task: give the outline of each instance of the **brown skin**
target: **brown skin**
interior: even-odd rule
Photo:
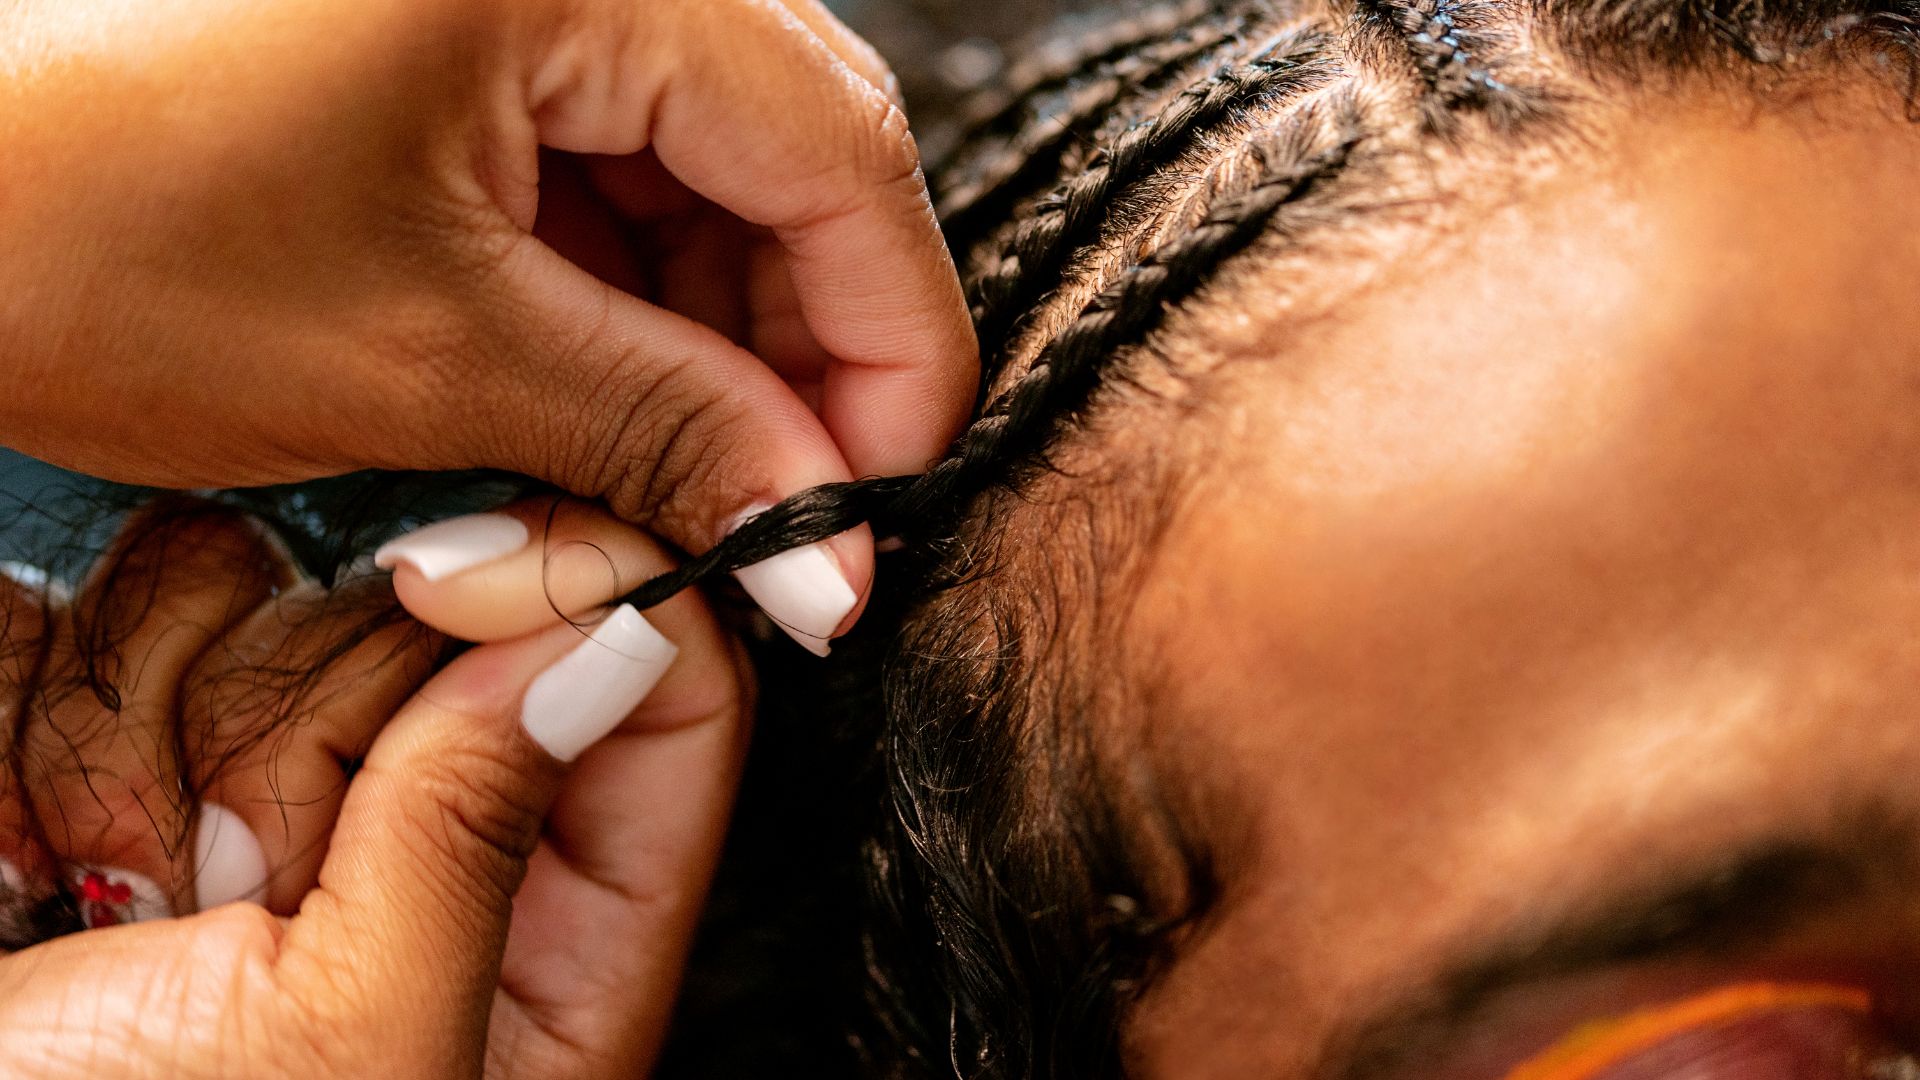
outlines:
[[[428,678],[441,638],[392,630],[363,640],[287,713],[279,672],[313,670],[333,642],[356,639],[369,604],[393,601],[384,579],[356,579],[326,595],[303,583],[269,597],[252,580],[292,578],[279,553],[237,515],[214,515],[154,541],[151,521],[134,518],[132,549],[112,583],[95,573],[69,602],[0,578],[3,723],[24,747],[18,767],[25,784],[0,789],[0,855],[20,870],[29,900],[49,894],[69,861],[126,868],[155,880],[184,917],[92,929],[0,957],[0,1031],[10,1076],[314,1078],[403,1077],[625,1078],[645,1074],[661,1046],[730,810],[751,714],[751,678],[740,650],[696,593],[682,594],[647,615],[680,651],[662,680],[624,723],[569,765],[552,760],[520,727],[520,704],[531,679],[583,640],[584,629],[562,623],[541,587],[546,581],[582,621],[630,583],[673,567],[659,543],[600,509],[572,503],[553,514],[546,564],[536,558],[406,587],[411,602],[434,627],[479,644]],[[178,794],[181,775],[241,816],[262,844],[271,875],[263,905],[236,902],[194,913],[193,825]],[[121,602],[126,643],[106,671],[125,699],[117,713],[83,690],[60,693],[55,708],[10,709],[20,685],[49,691],[77,652],[73,611]],[[531,521],[548,521],[546,502],[518,508]],[[272,726],[273,738],[253,743],[239,736]]]
[[[174,487],[239,486],[313,478],[361,469],[507,468],[607,502],[686,550],[705,551],[743,511],[823,482],[917,471],[941,451],[969,408],[977,369],[972,333],[888,67],[814,0],[293,1],[137,4],[30,0],[0,9],[0,291],[0,356],[10,376],[0,421],[6,446],[109,479]],[[834,551],[857,594],[871,576],[871,539],[862,529],[836,540]]]
[[[1829,102],[1784,116],[1665,106],[1601,131],[1598,161],[1563,170],[1517,204],[1491,209],[1330,321],[1287,339],[1283,356],[1222,368],[1216,407],[1190,421],[1200,432],[1234,419],[1250,432],[1200,483],[1145,585],[1133,631],[1167,684],[1152,740],[1201,783],[1228,855],[1226,901],[1132,1018],[1128,1041],[1142,1076],[1303,1077],[1355,1024],[1425,986],[1449,958],[1515,928],[1597,905],[1628,883],[1667,876],[1766,836],[1820,837],[1861,805],[1920,814],[1913,776],[1920,765],[1920,470],[1920,237],[1909,225],[1920,135],[1877,102],[1866,109]],[[1752,950],[1581,973],[1515,993],[1407,1075],[1494,1077],[1564,1024],[1756,969],[1794,975],[1872,955],[1909,974],[1920,961],[1920,907],[1899,890],[1863,890],[1847,904]]]

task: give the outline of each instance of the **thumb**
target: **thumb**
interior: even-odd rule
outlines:
[[[638,706],[672,662],[678,650],[631,607],[621,606],[588,630],[564,624],[519,640],[478,647],[461,656],[425,685],[380,735],[350,786],[315,891],[286,929],[280,970],[311,995],[304,1004],[328,1030],[380,1031],[385,1058],[430,1062],[450,1076],[478,1070],[513,903],[566,763],[619,724]]]
[[[820,418],[780,374],[715,330],[606,285],[530,237],[504,258],[510,301],[493,305],[488,376],[439,406],[457,411],[436,427],[467,450],[463,462],[533,475],[581,496],[603,500],[620,517],[697,554],[711,549],[748,515],[814,486],[851,480],[854,474]],[[862,526],[741,577],[742,584],[773,620],[817,653],[852,624],[873,572],[872,534]]]

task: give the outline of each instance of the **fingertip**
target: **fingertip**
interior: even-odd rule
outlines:
[[[432,583],[451,577],[524,548],[530,540],[530,533],[524,521],[512,515],[497,513],[480,513],[451,518],[416,529],[384,544],[376,550],[373,561],[376,568],[387,570],[406,569],[422,581]]]
[[[804,648],[822,658],[830,653],[832,639],[851,628],[861,609],[873,575],[873,544],[871,530],[863,525],[829,539],[784,550],[733,572],[745,592],[782,631]],[[763,503],[738,516],[734,528],[769,508]]]
[[[569,764],[616,728],[640,706],[675,661],[680,649],[631,606],[623,604],[600,620],[589,636],[536,676],[526,690],[521,707],[521,722],[527,734],[556,760]]]
[[[846,580],[854,595],[854,603],[835,630],[834,637],[844,635],[856,625],[863,614],[872,590],[876,568],[875,556],[876,546],[871,528],[863,524],[828,541],[832,555],[843,571]]]
[[[395,560],[391,583],[396,596],[412,617],[460,640],[486,642],[509,640],[587,613],[609,602],[658,571],[664,561],[655,544],[640,530],[614,518],[606,510],[583,502],[546,498],[525,501],[479,517],[502,523],[487,530],[502,537],[499,543],[453,573],[430,578],[411,559]],[[419,530],[424,533],[468,519],[456,519]]]

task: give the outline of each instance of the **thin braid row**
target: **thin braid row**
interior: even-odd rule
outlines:
[[[1489,45],[1478,33],[1460,25],[1458,0],[1360,0],[1358,10],[1394,30],[1430,93],[1448,105],[1481,105],[1506,88],[1489,67],[1475,58]]]
[[[1173,40],[1210,12],[1224,13],[1219,0],[1198,0],[1122,25],[1064,56],[1048,56],[1042,65],[1016,70],[1010,81],[1010,87],[970,111],[955,142],[937,166],[928,171],[935,176],[954,176],[956,166],[987,143],[1000,143],[1021,131],[1033,102],[1046,94],[1058,92],[1104,67],[1115,65],[1150,47]]]
[[[948,457],[896,497],[890,508],[898,521],[919,521],[952,516],[970,495],[1011,479],[1029,457],[1043,449],[1055,431],[1077,417],[1091,399],[1105,370],[1127,349],[1140,344],[1163,323],[1168,313],[1210,281],[1223,263],[1243,251],[1268,230],[1281,211],[1297,203],[1344,170],[1363,136],[1352,125],[1335,145],[1273,175],[1240,196],[1220,204],[1200,224],[1127,271],[1089,302],[1078,318],[1044,349],[1032,367],[967,430]]]
[[[967,251],[1008,215],[1021,198],[1053,182],[1069,152],[1127,103],[1154,92],[1225,47],[1232,45],[1246,28],[1245,16],[1235,15],[1223,23],[1183,28],[1164,44],[1152,46],[1116,65],[1113,70],[1077,94],[1066,113],[1044,120],[1023,137],[1016,137],[1002,163],[977,180],[944,194],[937,205],[950,248]]]
[[[986,273],[973,280],[970,297],[981,347],[991,366],[1009,346],[1025,317],[1058,286],[1072,254],[1096,240],[1122,192],[1175,165],[1213,132],[1240,122],[1249,112],[1323,86],[1338,69],[1326,59],[1331,43],[1326,33],[1311,30],[1294,33],[1253,63],[1220,72],[1211,80],[1189,89],[1155,120],[1126,132],[1087,168],[1037,205],[1035,213],[1017,230],[1007,253]]]
[[[1551,105],[1555,95],[1537,81],[1512,78],[1512,38],[1516,33],[1514,0],[1356,0],[1359,27],[1383,32],[1405,56],[1423,89],[1415,105],[1428,133],[1449,134],[1463,109],[1486,116],[1499,129],[1515,133],[1529,123],[1552,115]]]

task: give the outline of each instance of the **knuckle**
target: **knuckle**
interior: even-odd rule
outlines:
[[[878,49],[864,39],[849,31],[840,39],[849,55],[850,63],[879,93],[896,106],[902,105],[902,99],[899,89],[899,81],[893,68]]]
[[[277,954],[283,931],[281,921],[265,908],[254,904],[227,904],[195,916],[196,956],[213,957],[213,967],[226,969],[240,976],[251,977],[265,971]]]
[[[582,470],[592,476],[591,493],[603,497],[615,514],[627,520],[648,524],[673,536],[688,536],[690,529],[710,526],[712,496],[717,492],[735,490],[734,448],[744,441],[738,436],[752,423],[745,405],[711,389],[689,385],[689,380],[669,376],[601,395],[605,403],[595,420],[601,434]]]
[[[866,213],[877,206],[893,211],[928,201],[919,151],[903,110],[883,93],[877,90],[860,95],[841,110],[832,138],[812,140],[806,147],[794,147],[792,159],[808,163],[807,167],[793,172],[794,190],[808,193],[808,200],[783,228],[787,231],[806,231],[850,214]]]
[[[417,787],[420,797],[406,800],[400,830],[410,848],[410,857],[430,868],[447,886],[448,917],[501,914],[509,904],[538,839],[544,808],[526,780],[527,766],[508,753],[476,744],[441,748],[428,759],[409,766],[414,775],[406,782]]]
[[[862,152],[851,159],[859,180],[864,184],[884,189],[923,187],[921,164],[917,144],[910,130],[905,112],[883,93],[868,96],[859,116]]]

